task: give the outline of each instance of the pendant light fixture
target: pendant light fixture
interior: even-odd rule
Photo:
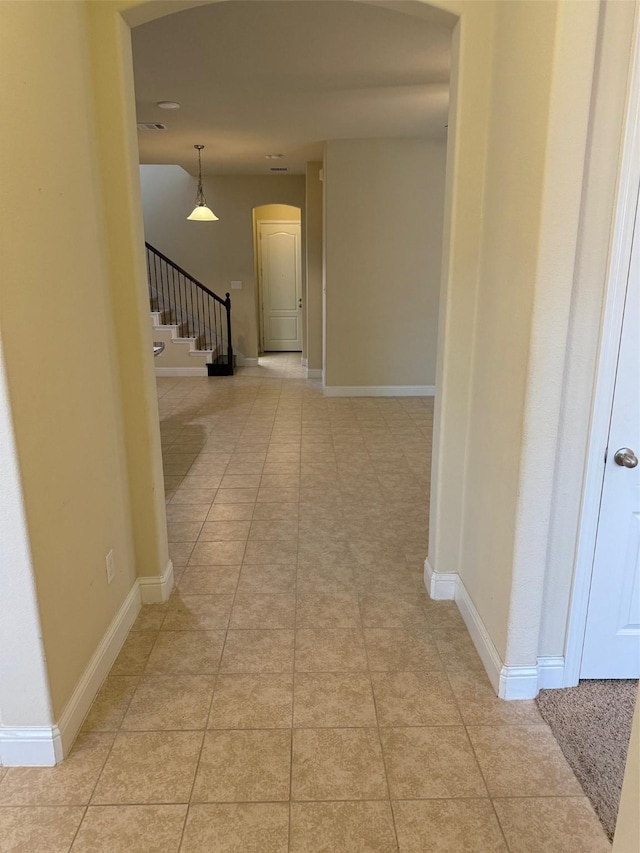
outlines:
[[[215,221],[219,219],[207,205],[206,199],[204,195],[202,181],[201,158],[201,150],[206,146],[202,145],[193,145],[198,152],[198,163],[199,167],[198,182],[198,186],[196,198],[196,205],[194,209],[187,219],[194,221]]]

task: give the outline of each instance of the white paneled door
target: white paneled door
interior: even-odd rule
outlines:
[[[301,243],[301,227],[299,222],[258,222],[259,265],[261,286],[261,314],[263,351],[302,351],[302,333]]]
[[[608,442],[585,639],[580,678],[640,678],[640,466],[637,461],[640,454],[640,230],[637,217],[629,273]]]

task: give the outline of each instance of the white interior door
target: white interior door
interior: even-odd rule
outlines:
[[[259,262],[262,304],[262,338],[264,351],[302,351],[301,294],[301,227],[299,222],[259,222],[258,227]]]
[[[640,465],[636,464],[640,449],[640,231],[636,217],[611,418],[586,629],[580,678],[640,678]]]

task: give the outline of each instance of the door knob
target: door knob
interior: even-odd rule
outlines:
[[[614,459],[615,463],[620,466],[628,468],[635,468],[638,464],[638,459],[634,452],[629,448],[624,447],[615,452]]]

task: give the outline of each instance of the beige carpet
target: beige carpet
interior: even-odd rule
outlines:
[[[632,680],[584,680],[577,687],[563,690],[542,690],[537,699],[540,713],[551,728],[568,762],[573,769],[610,839],[614,834],[638,684]]]

